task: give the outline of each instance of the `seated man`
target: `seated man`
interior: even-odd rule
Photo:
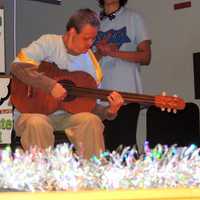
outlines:
[[[101,82],[102,78],[101,70],[90,48],[97,34],[100,24],[96,13],[89,9],[82,9],[77,11],[69,18],[64,35],[52,35],[50,34],[41,36],[38,40],[34,41],[27,47],[20,50],[11,67],[11,72],[15,77],[33,88],[39,89],[50,95],[60,102],[66,98],[68,94],[68,90],[55,80],[37,70],[41,62],[45,61],[51,63],[55,63],[61,70],[76,71],[83,71],[89,73],[96,81],[98,85]],[[31,146],[35,145],[41,148],[46,148],[54,145],[54,130],[64,130],[70,141],[74,144],[78,154],[87,159],[94,155],[98,155],[105,150],[103,135],[104,126],[101,120],[115,118],[119,109],[123,103],[123,99],[120,94],[116,92],[113,92],[107,97],[110,104],[107,108],[97,104],[92,112],[82,112],[75,114],[61,110],[55,112],[48,115],[41,113],[33,113],[23,112],[20,110],[15,110],[15,122],[14,124],[16,135],[21,137],[21,142],[23,149],[28,150]]]

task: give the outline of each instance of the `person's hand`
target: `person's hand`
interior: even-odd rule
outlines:
[[[107,54],[107,56],[114,57],[116,57],[116,54],[119,50],[119,46],[115,45],[117,44],[112,43],[108,45],[110,46],[106,47],[108,48],[106,49],[105,50]]]
[[[106,45],[108,45],[108,38],[104,38],[102,39],[96,44],[96,48],[99,55],[100,54],[102,56],[107,56],[107,55],[104,49],[106,48]]]
[[[112,35],[112,33],[109,33],[104,37],[96,44],[96,48],[99,55],[104,56],[108,56],[115,57],[113,56],[117,54],[115,53],[119,50],[119,46],[113,43],[109,43],[109,40]]]
[[[107,111],[108,115],[116,115],[121,106],[124,104],[124,100],[122,96],[117,92],[113,91],[108,97],[108,102],[109,100],[110,105]]]
[[[51,92],[51,94],[55,99],[60,100],[64,100],[64,99],[67,95],[67,91],[65,89],[61,84],[57,83],[56,83]]]
[[[112,43],[108,44],[110,43],[101,42],[97,44],[96,47],[98,52],[103,56],[108,56],[115,57],[116,53],[119,49],[119,48],[116,44]]]

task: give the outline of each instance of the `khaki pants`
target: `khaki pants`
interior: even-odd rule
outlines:
[[[54,137],[53,130],[64,130],[70,141],[74,144],[77,151],[79,155],[87,159],[94,155],[98,156],[101,152],[105,150],[103,135],[104,126],[101,120],[98,116],[91,113],[84,112],[86,113],[80,113],[71,115],[67,113],[56,115],[52,115],[48,116],[41,114],[24,113],[20,115],[17,119],[15,123],[15,129],[17,136],[21,136],[21,141],[22,147],[27,151],[31,146],[36,145],[42,148],[46,148],[54,145]]]

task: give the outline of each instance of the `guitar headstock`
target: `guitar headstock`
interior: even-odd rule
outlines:
[[[161,93],[163,94],[159,96],[155,96],[155,106],[159,107],[159,109],[160,107],[162,111],[167,110],[169,112],[173,111],[175,114],[177,110],[183,110],[185,107],[185,101],[181,98],[175,95],[173,96],[168,96],[164,93]]]

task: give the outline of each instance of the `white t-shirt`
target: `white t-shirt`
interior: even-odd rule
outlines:
[[[123,7],[116,13],[115,12],[115,17],[112,21],[108,18],[104,18],[101,23],[101,27],[97,37],[97,41],[103,37],[110,34],[109,41],[110,42],[118,44],[120,46],[120,50],[125,51],[135,51],[138,44],[145,40],[150,40],[146,29],[144,23],[143,19],[140,15],[133,11],[127,8]],[[141,80],[140,75],[140,64],[126,61],[120,59],[107,56],[102,58],[100,62],[104,76],[101,86],[101,88],[134,93],[141,93],[143,92]]]

